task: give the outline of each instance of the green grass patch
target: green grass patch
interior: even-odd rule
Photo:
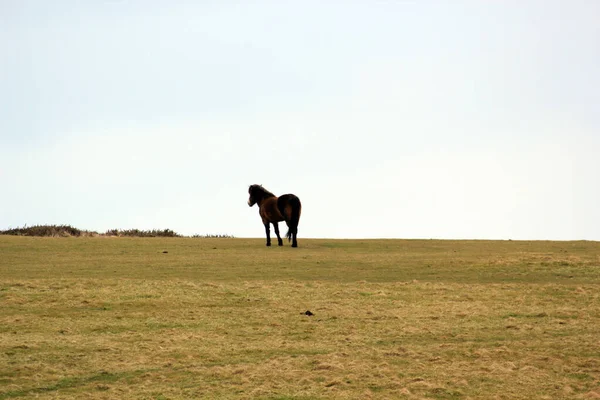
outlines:
[[[159,398],[180,399],[247,398],[266,399],[385,398],[482,399],[593,398],[600,390],[598,327],[600,323],[600,244],[592,242],[512,242],[408,240],[302,240],[299,248],[266,248],[262,239],[86,237],[67,238],[0,236],[0,398]]]

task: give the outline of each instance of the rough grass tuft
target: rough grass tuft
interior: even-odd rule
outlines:
[[[170,229],[158,230],[150,230],[128,229],[124,230],[114,229],[110,229],[105,234],[106,236],[129,237],[183,237],[179,234]]]
[[[235,236],[226,234],[208,234],[202,235],[198,234],[194,234],[193,236],[192,234],[192,238],[204,238],[202,239],[211,238],[235,238]]]

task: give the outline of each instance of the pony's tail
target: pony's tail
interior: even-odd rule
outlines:
[[[293,235],[297,235],[298,226],[301,212],[301,203],[298,197],[292,194],[288,194],[279,197],[278,202],[278,207],[280,212],[284,217],[289,229],[286,234],[287,239],[290,241],[293,239]],[[291,211],[289,219],[285,212],[286,202],[291,207]]]
[[[288,241],[292,241],[292,234],[297,235],[298,226],[300,217],[301,209],[301,202],[297,196],[293,196],[289,201],[291,208],[291,215],[289,223],[289,228],[286,234]]]

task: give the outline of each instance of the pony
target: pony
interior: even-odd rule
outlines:
[[[248,204],[251,208],[254,204],[258,205],[259,211],[266,233],[266,246],[271,246],[270,229],[270,224],[273,224],[278,241],[278,245],[282,246],[283,242],[280,236],[278,222],[285,221],[289,229],[286,235],[288,241],[292,241],[292,247],[297,247],[297,235],[298,227],[301,211],[301,203],[299,198],[293,194],[285,194],[278,197],[260,185],[254,184],[249,186],[249,195]]]

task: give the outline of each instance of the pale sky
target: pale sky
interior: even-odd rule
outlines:
[[[102,232],[113,228],[172,229],[182,234],[228,234],[240,237],[263,237],[264,231],[256,208],[246,206],[248,185],[259,183],[276,194],[295,193],[304,203],[298,238],[395,238],[600,240],[600,1],[552,1],[400,1],[60,1],[0,0],[0,230],[27,224],[64,224]]]

